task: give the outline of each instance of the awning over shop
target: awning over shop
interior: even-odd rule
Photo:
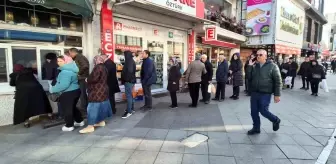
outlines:
[[[229,48],[234,49],[232,48],[237,48],[240,47],[236,44],[222,41],[217,40],[205,41],[205,39],[206,38],[202,37],[202,44],[205,44],[218,47]]]
[[[91,4],[89,0],[11,0],[9,1],[18,2],[25,2],[32,5],[39,5],[43,6],[47,8],[56,8],[62,11],[71,12],[77,15],[81,15],[86,18],[91,18],[93,15],[93,10]]]
[[[275,46],[276,53],[290,55],[300,55],[301,53],[301,49],[299,48],[291,47],[277,44]]]

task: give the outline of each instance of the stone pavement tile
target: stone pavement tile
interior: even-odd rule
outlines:
[[[295,159],[291,159],[289,160],[293,163],[291,164],[315,164],[316,160],[305,160]]]
[[[146,151],[135,151],[131,156],[127,162],[126,164],[153,164],[158,154],[158,152]]]
[[[304,146],[322,146],[321,144],[309,136],[307,135],[292,135],[292,137],[299,145]]]
[[[52,139],[49,143],[49,145],[59,146],[63,146],[72,145],[77,139],[78,141],[78,137],[82,136],[83,138],[83,135],[76,134],[70,133],[62,133],[62,134],[58,136],[58,137],[53,140]]]
[[[159,152],[159,153],[156,159],[154,164],[181,164],[183,156],[183,154],[175,153],[169,153],[163,152]]]
[[[276,159],[266,158],[261,159],[263,160],[264,164],[292,164],[290,160],[288,159]]]
[[[146,134],[145,138],[148,139],[158,139],[163,140],[165,139],[167,135],[169,130],[165,129],[150,129],[150,131]]]
[[[144,139],[137,148],[136,150],[152,151],[160,151],[160,150],[162,146],[164,141],[162,140],[158,140]]]
[[[248,130],[244,128],[241,124],[226,124],[224,125],[226,132],[231,133],[237,133],[242,134],[240,133],[246,134]]]
[[[0,143],[0,155],[5,152],[9,151],[11,147],[12,148],[14,145],[15,147],[15,144],[5,143]]]
[[[124,137],[116,144],[115,148],[122,149],[136,149],[141,142],[143,140],[139,138],[137,138]]]
[[[327,129],[313,128],[305,127],[301,127],[302,130],[309,135],[316,135],[329,136],[333,133],[333,129]]]
[[[218,156],[209,156],[209,158],[210,164],[236,164],[235,158],[234,157]]]
[[[88,163],[93,164],[99,162],[109,151],[109,149],[105,148],[92,148],[90,147],[72,161],[72,163]]]
[[[296,127],[286,126],[280,126],[280,129],[277,131],[276,132],[274,131],[273,130],[271,126],[264,126],[263,128],[266,132],[267,133],[272,133],[291,134],[289,135],[298,134],[306,134],[303,131]]]
[[[3,143],[8,143],[12,144],[16,143],[14,144],[22,143],[26,141],[36,137],[37,136],[39,135],[30,133],[20,134],[1,134],[0,132],[0,142]]]
[[[291,120],[290,122],[294,124],[295,126],[300,128],[301,127],[308,127],[313,128],[313,126],[312,125],[305,121]]]
[[[84,152],[87,148],[85,147],[80,147],[66,146],[62,146],[62,148],[57,151],[57,152],[46,159],[45,161],[62,162],[70,162],[74,160],[77,156]]]
[[[254,150],[263,158],[269,158],[271,159],[275,158],[273,159],[283,158],[285,159],[286,157],[280,149],[275,145],[252,145],[254,146]]]
[[[26,158],[31,159],[37,160],[41,160],[42,161],[46,159],[52,155],[56,153],[61,149],[63,148],[60,146],[45,145],[43,146],[38,148],[30,152],[26,155]]]
[[[238,144],[231,144],[232,149],[233,153],[233,154],[235,157],[248,158],[261,158],[261,155],[260,154],[254,145]]]
[[[43,161],[40,163],[37,164],[65,164],[67,163],[54,162],[47,161]]]
[[[336,148],[335,146],[330,154],[329,158],[327,159],[331,161],[336,161]]]
[[[87,147],[91,146],[96,142],[98,141],[103,137],[101,136],[96,135],[92,134],[88,134],[90,135],[76,135],[75,140],[71,143],[69,145],[77,146],[82,147]]]
[[[41,164],[42,163],[43,164],[43,161],[35,160],[28,159],[24,159],[18,162],[12,163],[15,164]]]
[[[41,145],[27,144],[18,144],[14,146],[6,152],[5,151],[4,155],[12,157],[16,157],[21,158],[25,156],[29,153],[38,149],[42,147]]]
[[[0,160],[1,164],[12,164],[20,162],[22,159],[22,158],[13,157],[7,156],[0,156],[1,162]]]
[[[116,135],[112,136],[103,136],[92,145],[92,147],[108,148],[111,148],[115,147],[116,144],[120,142],[120,141],[123,137],[119,135]]]
[[[269,135],[265,134],[258,134],[260,135],[256,135],[248,136],[252,143],[253,144],[262,144],[271,145],[275,144],[275,143]]]
[[[180,153],[184,153],[185,147],[180,141],[171,141],[168,140],[164,141],[164,142],[161,148],[161,152],[165,152]]]
[[[295,141],[290,135],[286,134],[279,134],[273,133],[275,134],[268,134],[274,142],[278,145],[297,145],[297,143]]]
[[[309,153],[300,146],[296,145],[278,145],[279,147],[284,153],[287,157],[291,159],[291,158],[298,159],[314,159]]]
[[[54,133],[47,133],[49,134],[40,135],[42,136],[37,136],[33,138],[29,139],[24,142],[26,144],[37,144],[42,145],[49,144],[50,142],[59,138],[60,134]]]
[[[136,127],[138,128],[133,128],[128,131],[125,135],[125,137],[131,137],[136,138],[134,137],[139,138],[144,138],[150,129],[148,128],[140,128]]]
[[[308,153],[316,159],[318,158],[324,148],[323,146],[302,146]]]
[[[133,150],[114,149],[111,149],[113,150],[109,150],[105,156],[97,163],[102,164],[125,164],[133,153],[135,151]]]
[[[328,142],[328,141],[330,138],[331,137],[323,136],[309,136],[313,138],[321,144],[321,145],[326,146]]]
[[[208,141],[209,153],[211,155],[220,155],[229,156],[233,156],[233,152],[231,146],[227,141],[223,140],[210,138]]]
[[[229,141],[228,135],[227,134],[229,133],[219,132],[208,132],[208,135],[209,139],[213,139],[220,140],[223,142],[226,142],[227,144],[231,143]]]
[[[185,149],[184,153],[191,154],[209,154],[208,142],[206,141],[204,142],[203,142],[196,146],[197,147],[190,148],[186,146],[185,145]]]
[[[327,160],[326,164],[336,164],[336,161],[334,160],[329,160],[328,158],[328,162]]]
[[[259,158],[246,158],[236,157],[235,160],[236,158],[236,163],[239,164],[264,164],[263,160]]]
[[[186,137],[187,137],[187,131],[179,130],[169,130],[169,131],[166,137],[166,141],[180,141]]]
[[[236,133],[229,133],[227,134],[229,139],[229,140],[231,144],[252,144],[251,140],[249,139],[248,135],[244,134]]]
[[[188,154],[184,154],[182,164],[209,164],[209,159],[208,155],[200,155]]]

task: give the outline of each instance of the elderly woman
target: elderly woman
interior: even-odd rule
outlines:
[[[233,90],[233,94],[230,98],[234,99],[235,100],[239,99],[240,87],[241,86],[243,86],[243,78],[242,67],[242,63],[240,59],[240,54],[238,53],[234,53],[232,57],[230,63],[229,69],[230,75],[232,78]]]
[[[178,107],[177,102],[177,97],[176,93],[179,89],[179,83],[181,76],[180,67],[179,69],[179,64],[176,58],[172,58],[170,61],[170,64],[171,66],[169,70],[168,80],[168,84],[167,89],[170,93],[172,103],[170,107],[172,108],[176,108]]]
[[[104,63],[108,57],[109,56],[103,55],[99,55],[94,57],[94,66],[93,70],[87,79],[88,88],[87,93],[88,91],[88,102],[89,102],[87,110],[88,116],[87,118],[88,122],[88,126],[80,131],[82,134],[94,132],[96,126],[97,127],[101,127],[105,126],[105,119],[112,116],[112,112],[111,105],[109,99],[109,88],[107,84],[108,71],[107,70],[104,64]]]

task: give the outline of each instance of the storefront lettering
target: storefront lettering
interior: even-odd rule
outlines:
[[[281,16],[286,19],[296,24],[300,24],[301,22],[301,18],[296,15],[297,14],[291,13],[290,13],[287,11],[286,10],[284,7],[281,7]]]
[[[112,35],[108,30],[105,34],[105,38],[104,36],[105,40],[106,45],[105,43],[104,48],[107,52],[109,52],[113,51],[112,36]]]
[[[298,29],[289,23],[283,20],[280,20],[280,29],[287,32],[297,35],[299,35],[299,29]]]
[[[45,4],[46,2],[46,0],[25,0],[25,1],[33,3],[41,4]]]
[[[183,5],[185,5],[190,7],[195,8],[195,0],[174,0],[174,2],[172,2],[168,0],[166,2],[166,4],[167,6],[173,8],[181,10],[183,10]]]

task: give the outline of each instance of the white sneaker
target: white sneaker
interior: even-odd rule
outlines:
[[[75,126],[81,127],[85,125],[84,121],[83,121],[79,123],[78,124],[75,120],[74,125]]]
[[[62,129],[62,131],[67,132],[73,131],[74,129],[74,127],[69,127],[63,126]]]
[[[124,119],[125,119],[131,116],[133,114],[131,113],[125,112],[125,114],[121,117]]]

